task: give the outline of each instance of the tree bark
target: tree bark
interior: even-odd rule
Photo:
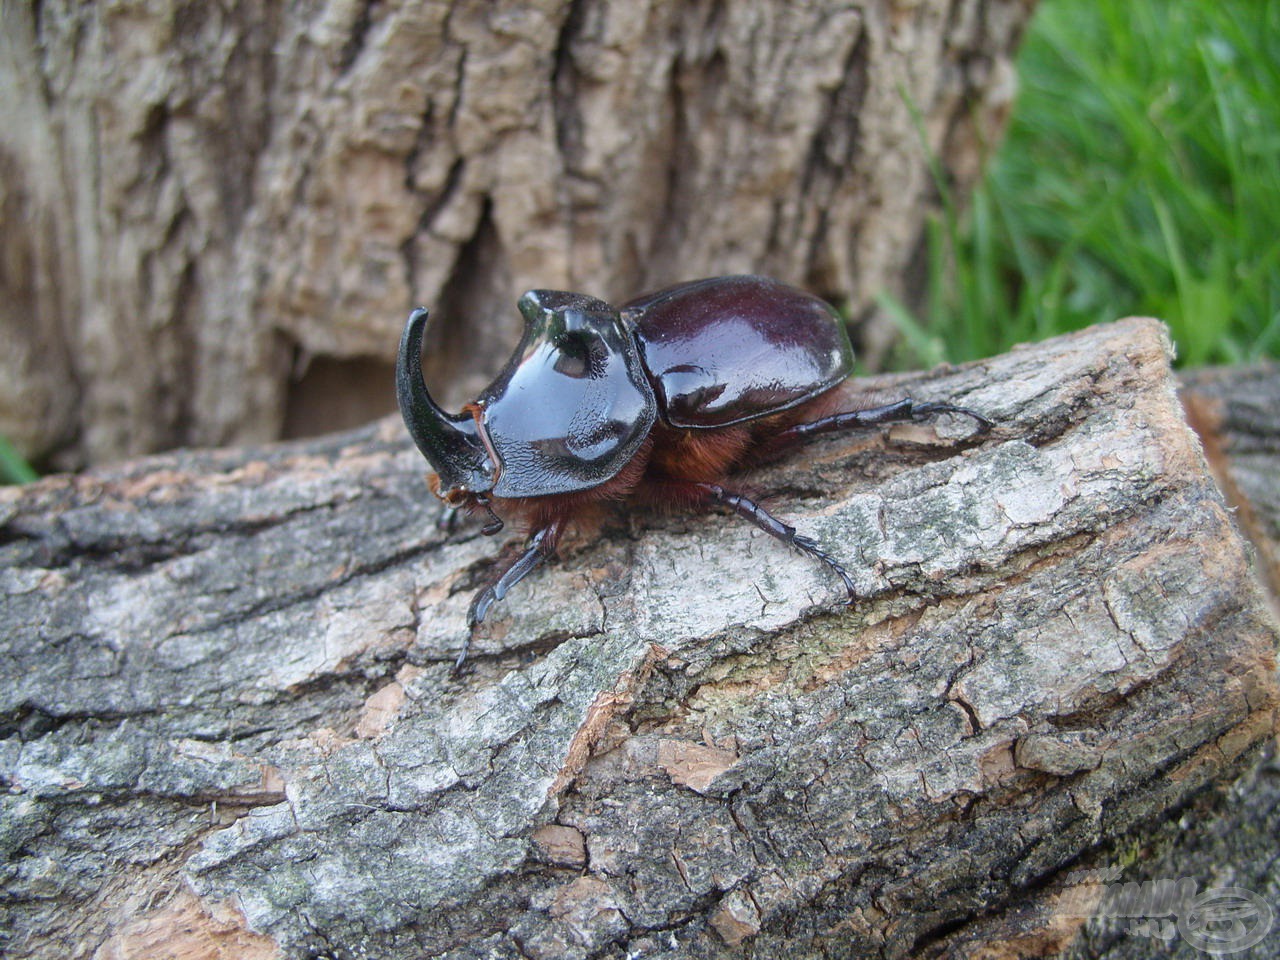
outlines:
[[[451,678],[470,592],[496,549],[469,526],[447,533],[421,478],[424,465],[396,420],[307,443],[167,455],[0,493],[4,658],[0,822],[10,957],[886,957],[1055,955],[1078,937],[1083,919],[1053,905],[1065,871],[1146,836],[1254,763],[1275,730],[1277,630],[1240,538],[1177,402],[1161,325],[1129,319],[960,368],[869,380],[858,387],[881,398],[950,399],[986,413],[998,426],[981,439],[950,421],[830,438],[747,478],[777,513],[829,546],[853,573],[862,598],[849,608],[827,572],[732,517],[630,515],[579,541],[499,604],[473,646],[470,674]]]
[[[1202,439],[1209,464],[1236,517],[1237,522],[1255,549],[1259,568],[1275,608],[1280,613],[1280,485],[1275,481],[1280,472],[1280,369],[1273,363],[1244,368],[1222,368],[1194,371],[1183,378],[1182,398],[1190,421]]]
[[[330,0],[204,4],[140,0],[117,4],[4,4],[0,47],[0,226],[6,249],[0,261],[0,430],[29,455],[72,467],[176,446],[256,442],[350,427],[393,409],[386,373],[404,316],[419,302],[437,313],[433,362],[468,400],[501,364],[519,333],[514,299],[529,287],[576,289],[615,299],[695,276],[758,270],[846,302],[855,321],[869,319],[877,291],[909,292],[922,224],[935,190],[926,160],[935,155],[961,194],[978,172],[980,145],[995,143],[1012,90],[1010,59],[1032,0],[871,0],[799,4],[613,0],[390,2]],[[889,335],[873,323],[861,335],[872,363]]]

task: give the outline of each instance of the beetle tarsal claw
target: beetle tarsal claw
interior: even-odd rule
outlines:
[[[473,630],[483,622],[487,615],[489,609],[495,601],[500,598],[495,594],[494,585],[487,585],[475,594],[469,607],[467,617],[467,625],[469,630]]]
[[[452,666],[450,672],[453,677],[458,677],[461,673],[469,651],[470,639],[469,634],[467,639],[464,643],[462,649],[459,653]]]
[[[964,410],[966,414],[975,420],[978,426],[977,434],[985,434],[991,431],[995,427],[994,422],[972,411]]]
[[[799,551],[820,561],[840,577],[846,591],[846,598],[839,603],[842,605],[850,605],[858,599],[855,584],[845,568],[820,546],[817,541],[807,536],[797,534],[791,537],[790,541]]]
[[[976,426],[975,434],[982,435],[993,429],[994,425],[989,419],[967,408],[943,402],[914,403],[911,409],[911,420],[919,420],[939,414],[949,414],[968,417],[975,422]]]

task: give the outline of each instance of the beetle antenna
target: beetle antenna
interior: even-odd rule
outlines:
[[[476,504],[481,507],[488,513],[490,520],[481,530],[482,535],[493,535],[501,531],[504,527],[504,521],[496,514],[491,505],[489,498],[483,495],[475,495],[474,499]]]

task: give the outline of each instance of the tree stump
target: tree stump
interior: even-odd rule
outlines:
[[[0,821],[9,957],[887,957],[1052,955],[1072,942],[1083,920],[1053,910],[1054,883],[1093,852],[1147,831],[1254,762],[1275,729],[1277,628],[1176,394],[1163,327],[1137,318],[1033,345],[976,364],[858,382],[868,396],[951,400],[986,413],[998,426],[983,438],[950,421],[826,438],[748,478],[780,515],[829,546],[855,576],[862,599],[850,608],[826,571],[732,517],[629,515],[576,544],[493,609],[463,678],[451,677],[470,591],[497,546],[469,526],[446,532],[423,482],[424,465],[396,419],[321,440],[250,449],[174,453],[0,493],[4,641]]]
[[[122,4],[2,4],[0,37],[0,340],[0,430],[29,456],[79,468],[182,445],[245,444],[354,426],[395,408],[387,372],[404,316],[421,302],[437,316],[434,370],[478,389],[504,361],[521,328],[512,303],[530,287],[574,289],[618,300],[698,276],[760,271],[847,304],[871,356],[885,348],[891,324],[872,322],[876,293],[916,288],[926,215],[937,197],[930,159],[960,197],[976,179],[984,146],[997,143],[1013,90],[1011,58],[1034,0],[817,0],[802,4],[668,0],[439,0],[429,3],[317,0],[217,3],[137,0]]]

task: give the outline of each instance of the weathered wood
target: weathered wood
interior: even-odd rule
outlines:
[[[1242,529],[1257,551],[1258,565],[1276,608],[1280,612],[1280,377],[1280,367],[1274,364],[1262,364],[1246,368],[1215,368],[1195,371],[1183,377],[1182,399],[1190,422],[1202,439],[1209,464]]]
[[[505,359],[520,327],[514,299],[529,287],[581,289],[598,296],[629,297],[676,280],[755,269],[849,303],[855,319],[866,320],[878,291],[910,292],[926,214],[935,194],[927,158],[935,156],[961,196],[976,177],[982,146],[997,142],[1012,90],[1011,56],[1033,0],[822,0],[801,4],[708,0],[439,0],[429,3],[318,0],[209,2],[134,0],[128,3],[0,4],[0,171],[0,430],[31,456],[98,464],[182,444],[209,445],[274,440],[285,423],[300,435],[368,422],[368,408],[393,409],[385,371],[408,309],[422,302],[438,316],[433,354],[470,398]],[[865,331],[872,355],[887,341],[883,322]]]
[[[528,957],[930,956],[957,953],[1100,845],[1144,833],[1207,786],[1245,770],[1274,730],[1276,631],[1234,526],[1177,403],[1163,327],[1132,319],[1029,347],[973,366],[865,382],[880,395],[955,400],[991,415],[998,429],[978,442],[949,422],[825,440],[749,478],[783,516],[829,545],[854,574],[865,599],[847,609],[826,572],[731,517],[633,517],[578,545],[496,607],[465,679],[450,679],[471,585],[496,546],[470,530],[439,531],[418,458],[395,420],[319,442],[223,452],[182,452],[0,494],[4,642],[0,814],[9,956],[153,956],[168,928],[181,956]],[[1068,944],[1081,920],[1034,928],[1041,954]]]
[[[1207,897],[1215,887],[1237,887],[1261,898],[1275,909],[1280,906],[1280,759],[1274,742],[1259,763],[1236,782],[1202,794],[1180,812],[1143,835],[1138,858],[1120,842],[1100,849],[1086,863],[1099,875],[1108,875],[1128,883],[1191,883]],[[1237,525],[1253,545],[1258,569],[1269,592],[1273,610],[1280,610],[1280,483],[1280,366],[1265,363],[1257,366],[1192,370],[1180,376],[1181,396],[1189,421],[1201,439],[1209,465],[1232,510]],[[1191,958],[1206,955],[1186,943],[1181,934],[1186,916],[1173,915],[1135,919],[1094,917],[1069,951],[1070,960],[1145,960],[1156,952],[1155,942],[1171,943],[1170,955]],[[1273,917],[1270,933],[1251,948],[1224,951],[1237,960],[1269,960],[1280,953],[1280,929]],[[1246,912],[1240,916],[1249,935],[1267,918]],[[1040,917],[1051,921],[1054,897],[1042,898]]]

